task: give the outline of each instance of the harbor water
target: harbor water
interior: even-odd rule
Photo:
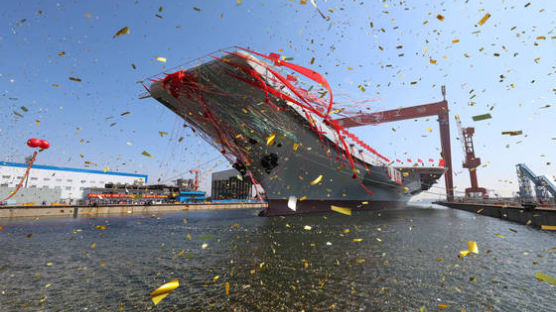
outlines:
[[[98,218],[20,220],[0,222],[0,311],[346,311],[556,311],[556,286],[535,278],[536,271],[556,277],[556,234],[501,220],[441,207],[414,206],[401,209],[353,212],[352,216],[333,213],[283,217],[260,218],[254,209],[182,212],[169,214]],[[180,285],[155,307],[149,294],[161,285],[176,278]],[[459,251],[467,249],[467,241],[477,241],[479,253],[458,258]]]

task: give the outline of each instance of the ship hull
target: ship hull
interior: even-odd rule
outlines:
[[[371,158],[361,149],[356,149],[352,144],[349,148],[354,162],[350,164],[349,155],[339,142],[339,136],[324,124],[318,124],[310,113],[303,111],[279,97],[270,95],[259,87],[244,82],[250,78],[241,71],[228,65],[233,62],[258,70],[263,77],[264,71],[243,58],[231,56],[225,62],[214,60],[187,70],[187,88],[195,87],[192,94],[179,94],[160,82],[153,83],[149,90],[152,96],[181,117],[193,128],[199,129],[206,140],[222,151],[224,155],[241,170],[244,178],[251,178],[264,189],[264,196],[269,203],[262,215],[282,215],[328,211],[334,206],[357,209],[370,209],[403,206],[413,196],[430,187],[444,173],[444,168],[431,167],[403,168],[394,168],[385,163]],[[270,108],[268,103],[272,103],[277,109]],[[268,87],[275,87],[270,82]]]

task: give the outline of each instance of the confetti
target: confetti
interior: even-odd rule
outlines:
[[[504,236],[499,234],[495,234],[496,236],[502,239],[506,238]]]
[[[518,130],[516,131],[504,131],[503,130],[502,135],[507,135],[514,136],[521,135],[523,133],[522,130]]]
[[[59,53],[58,56],[62,56],[66,54],[66,53],[67,52],[63,51]]]
[[[315,185],[322,181],[323,175],[320,175],[309,184],[314,185]]]
[[[287,204],[288,208],[294,211],[296,211],[297,199],[295,196],[290,196]]]
[[[198,12],[202,11],[201,10],[200,8],[194,7],[193,8],[194,10]]]
[[[176,278],[176,280],[174,280],[164,284],[151,293],[151,297],[154,304],[156,305],[169,294],[178,287],[179,287],[179,282]]]
[[[117,32],[113,37],[113,39],[124,34],[129,34],[130,32],[129,28],[130,27],[126,26],[124,27]]]
[[[300,145],[298,143],[294,143],[292,147],[293,151],[297,151],[297,149],[298,149]]]
[[[152,158],[154,157],[147,152],[148,151],[143,151],[141,154],[150,158]]]
[[[477,23],[482,26],[491,16],[490,13],[486,13],[481,19],[481,20]]]
[[[360,238],[355,238],[354,237],[353,242],[360,242],[364,239]]]
[[[269,135],[266,139],[266,143],[269,147],[270,146],[274,144],[276,134],[273,134]]]
[[[476,241],[467,241],[468,250],[472,253],[478,254],[479,253],[478,246]]]
[[[436,18],[441,21],[445,20],[444,19],[444,16],[440,14],[437,14]]]
[[[161,57],[160,56],[156,57],[156,60],[161,62],[166,63],[167,59],[165,57]]]
[[[551,230],[556,231],[556,226],[554,225],[541,225],[541,229],[546,230]]]
[[[94,243],[89,247],[91,248],[95,248],[97,244],[95,243]]]
[[[225,282],[225,294],[228,295],[229,295],[230,286],[229,282]]]
[[[209,246],[208,245],[207,243],[203,243],[201,247],[203,248],[201,249],[205,249]]]
[[[351,208],[338,207],[338,206],[331,205],[331,210],[332,210],[339,213],[351,216],[352,215],[352,211]]]
[[[124,116],[130,114],[130,112],[128,111],[125,112],[120,114],[120,116]]]
[[[305,225],[304,228],[306,230],[312,230],[312,227],[308,225]]]
[[[107,226],[105,225],[97,225],[96,228],[98,230],[106,230]]]
[[[536,278],[540,281],[544,281],[550,283],[554,285],[556,285],[556,278],[553,277],[543,273],[539,272],[538,271],[535,275]]]
[[[479,121],[489,119],[493,117],[489,114],[491,113],[486,113],[488,114],[477,115],[472,117],[473,121]]]
[[[70,80],[78,82],[79,82],[83,81],[79,78],[73,77],[69,77],[69,81]]]
[[[459,250],[459,255],[460,255],[464,257],[470,254],[470,251],[468,250],[461,250],[460,252]]]

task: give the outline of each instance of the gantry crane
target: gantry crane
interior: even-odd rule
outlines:
[[[488,198],[488,196],[485,188],[479,187],[476,168],[481,164],[480,158],[475,157],[473,142],[474,127],[463,127],[460,119],[458,115],[456,115],[455,118],[456,119],[461,142],[463,147],[465,157],[465,161],[463,163],[463,167],[469,170],[470,177],[471,183],[471,187],[465,189],[465,197],[470,198],[475,197]]]
[[[542,204],[553,202],[556,200],[556,187],[544,176],[537,176],[524,164],[517,164],[516,166],[519,185],[519,191],[520,199],[523,205],[534,205],[535,201],[530,186],[530,182],[533,182],[537,201]]]
[[[437,116],[438,118],[442,151],[441,155],[444,160],[444,165],[446,168],[445,176],[446,196],[448,201],[452,201],[454,197],[450,140],[449,117],[449,111],[446,99],[446,90],[444,85],[441,89],[443,100],[439,102],[391,110],[367,114],[363,114],[351,117],[342,118],[337,120],[340,125],[347,128],[369,125],[373,125],[382,123],[432,116]]]

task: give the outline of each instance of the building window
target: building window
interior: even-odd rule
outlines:
[[[8,187],[8,183],[2,183],[4,184],[0,184],[0,187]]]
[[[66,185],[65,190],[71,190],[71,186],[67,186]]]
[[[57,177],[56,182],[60,182],[63,180],[59,178],[58,179]]]
[[[80,182],[82,183],[86,183],[86,180],[81,180]]]
[[[54,189],[58,189],[57,190],[61,189],[61,186],[55,186]]]
[[[97,182],[93,181],[88,182],[91,184],[95,184]]]
[[[80,187],[79,190],[83,190],[84,188],[85,187]]]
[[[45,178],[42,180],[46,181],[50,181],[50,178]]]
[[[66,181],[71,183],[72,182],[74,181],[71,179],[67,179]]]
[[[2,178],[5,179],[9,179],[10,177],[10,175],[3,175]]]
[[[39,179],[36,177],[31,177],[30,180],[35,181]]]
[[[35,188],[38,186],[36,185],[30,185],[30,188]]]

